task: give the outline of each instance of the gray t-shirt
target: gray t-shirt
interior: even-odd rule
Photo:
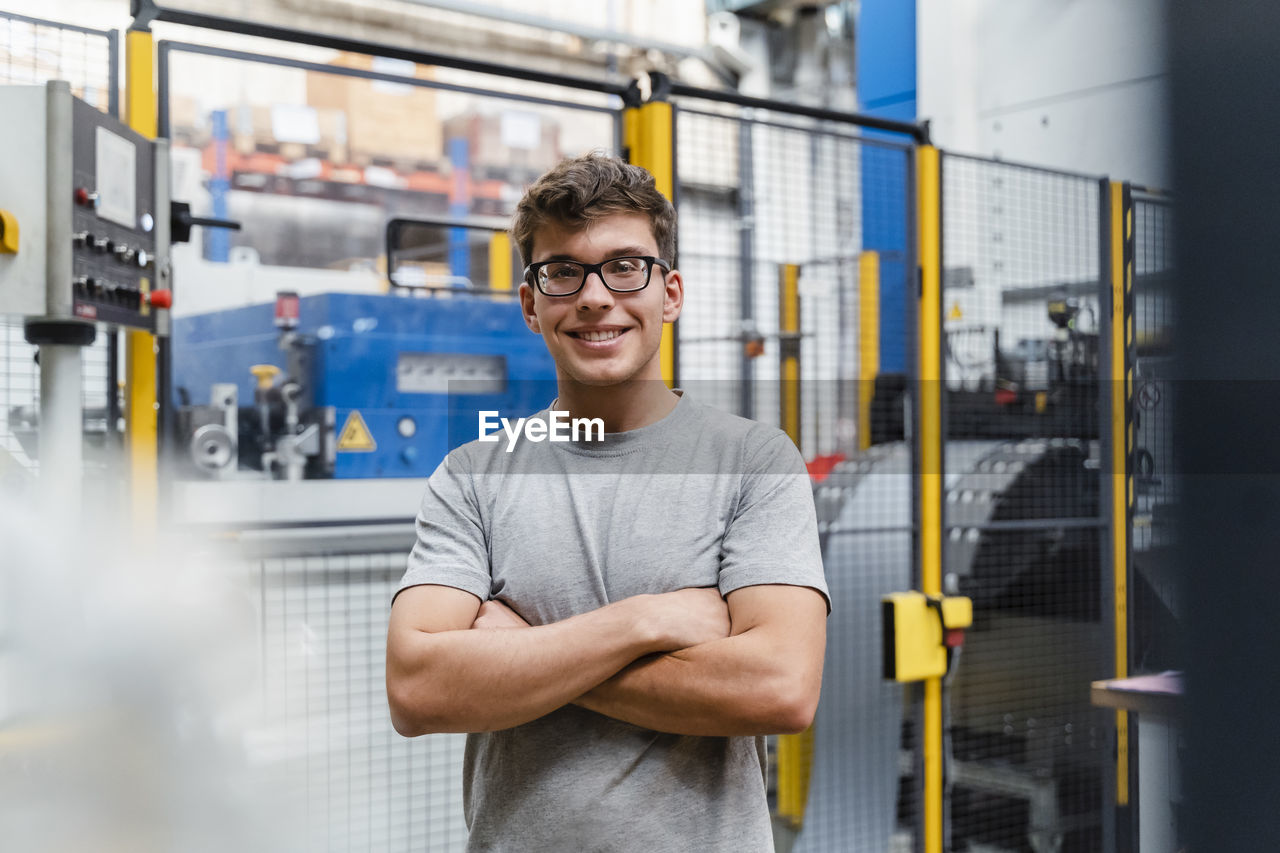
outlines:
[[[589,442],[529,442],[468,443],[449,454],[429,480],[417,521],[417,538],[400,589],[426,583],[457,587],[484,599],[500,599],[534,626],[554,622],[639,594],[717,585],[723,594],[754,584],[787,584],[813,587],[826,596],[810,481],[795,445],[777,429],[718,411],[684,396],[669,415],[652,425]],[[464,805],[471,851],[773,851],[766,797],[766,763],[763,737],[699,737],[659,733],[570,705],[509,730],[468,735],[464,766]]]

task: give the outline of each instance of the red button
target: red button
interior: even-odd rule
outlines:
[[[172,302],[172,295],[171,290],[154,290],[149,293],[148,300],[151,305],[156,308],[163,309],[171,308]]]
[[[89,193],[85,188],[81,187],[76,189],[74,195],[75,201],[78,205],[85,206],[89,205]]]

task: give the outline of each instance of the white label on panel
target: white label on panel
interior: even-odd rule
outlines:
[[[96,137],[96,189],[99,194],[97,212],[99,217],[128,228],[135,228],[137,219],[137,153],[134,143],[102,127],[98,127]]]

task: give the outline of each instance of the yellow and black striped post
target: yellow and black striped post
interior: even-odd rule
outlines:
[[[624,141],[630,162],[646,169],[654,176],[657,188],[666,198],[674,203],[675,176],[674,167],[674,143],[672,105],[665,100],[651,100],[638,106],[626,108],[623,123]],[[660,359],[662,375],[668,386],[674,387],[676,382],[676,354],[677,338],[674,324],[664,324],[660,346]]]
[[[880,321],[879,310],[880,278],[879,252],[867,250],[859,254],[859,276],[858,403],[857,446],[859,450],[866,450],[871,446],[872,440],[871,412],[876,380],[879,370]]]
[[[790,436],[797,447],[802,447],[800,367],[801,337],[800,299],[799,294],[800,266],[796,264],[781,264],[779,271],[779,289],[780,413],[780,428]]]
[[[917,314],[919,321],[918,385],[920,486],[920,590],[927,595],[942,595],[942,498],[943,476],[942,466],[941,377],[941,242],[940,163],[938,148],[925,145],[916,148],[916,164],[920,290]],[[944,836],[942,679],[938,677],[924,680],[922,734],[923,758],[923,850],[927,853],[942,853]]]
[[[145,331],[129,331],[126,337],[126,444],[129,469],[131,526],[139,541],[149,541],[155,533],[158,496],[157,372],[156,343],[154,336]],[[153,36],[149,30],[130,29],[126,36],[126,121],[132,129],[148,138],[155,138],[157,131],[157,103]],[[168,211],[156,211],[160,215],[167,215]]]
[[[1128,607],[1127,588],[1130,522],[1134,498],[1134,481],[1131,465],[1134,436],[1132,404],[1133,386],[1133,358],[1135,323],[1133,305],[1133,255],[1134,219],[1131,190],[1126,184],[1110,181],[1111,319],[1110,409],[1111,481],[1114,647],[1114,677],[1123,678],[1128,676]],[[1117,747],[1116,754],[1116,806],[1128,806],[1130,801],[1129,734],[1127,711],[1116,710]]]
[[[802,444],[800,355],[801,349],[801,318],[799,286],[801,267],[796,264],[782,264],[779,269],[779,276],[780,426],[799,448]],[[797,828],[802,824],[807,803],[813,752],[813,730],[811,726],[802,733],[779,736],[777,742],[777,815]]]

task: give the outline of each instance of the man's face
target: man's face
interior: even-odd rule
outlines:
[[[557,366],[558,379],[593,386],[606,386],[639,379],[661,380],[659,351],[663,322],[673,322],[680,314],[684,288],[678,271],[665,272],[662,267],[654,264],[647,288],[622,294],[608,290],[597,273],[589,274],[580,291],[569,296],[547,296],[526,283],[519,288],[522,307],[529,328],[542,336]],[[620,213],[603,218],[578,231],[548,224],[536,233],[531,261],[570,260],[591,264],[626,256],[660,256],[650,223],[646,215]]]

